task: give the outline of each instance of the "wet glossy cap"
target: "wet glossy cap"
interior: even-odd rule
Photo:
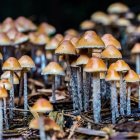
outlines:
[[[8,94],[5,88],[1,87],[0,88],[0,98],[4,98],[8,97]]]
[[[117,71],[113,70],[108,70],[105,80],[106,78],[106,81],[119,81],[120,80],[120,76]]]
[[[88,63],[89,59],[90,58],[86,55],[80,55],[77,59],[76,61],[76,65],[86,65]]]

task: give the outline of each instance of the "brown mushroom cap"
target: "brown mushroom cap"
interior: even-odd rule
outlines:
[[[140,43],[136,43],[132,49],[131,52],[133,54],[140,54]]]
[[[84,21],[80,24],[80,28],[83,30],[87,30],[92,29],[95,27],[95,23],[90,20],[86,20]]]
[[[56,49],[55,52],[57,54],[61,54],[72,55],[76,55],[76,51],[75,46],[70,42],[72,41],[67,40],[63,40],[65,41],[62,41]]]
[[[121,26],[127,27],[131,25],[131,23],[128,19],[124,18],[119,18],[115,23],[116,25]]]
[[[45,131],[53,130],[56,131],[60,131],[61,130],[60,126],[56,124],[54,120],[53,120],[48,117],[44,117],[42,118],[44,122],[44,125]],[[32,120],[31,121],[29,125],[29,128],[35,129],[39,129],[39,118],[36,118]]]
[[[0,33],[0,45],[2,46],[5,45],[3,46],[8,46],[12,43],[11,42],[9,38],[6,34],[7,33]]]
[[[129,70],[130,70],[130,68],[128,64],[123,60],[120,60],[116,61],[116,63],[114,69],[119,72],[125,72]]]
[[[110,34],[104,34],[102,37],[103,42],[104,42],[106,47],[109,46],[114,46],[119,50],[121,50],[121,45],[119,41],[114,37]]]
[[[88,63],[89,59],[90,58],[86,55],[80,55],[77,59],[76,61],[76,65],[86,65]]]
[[[124,78],[126,82],[139,82],[140,80],[139,76],[135,71],[131,70],[130,69]]]
[[[108,70],[106,77],[106,81],[119,81],[120,79],[120,77],[117,71],[113,70]]]
[[[7,90],[11,90],[12,86],[9,80],[5,79],[1,79],[3,80],[0,80],[0,87],[2,87],[6,89]]]
[[[10,71],[8,71],[4,72],[1,76],[1,79],[8,79],[10,82]],[[15,74],[13,76],[13,84],[19,84],[19,80]]]
[[[55,38],[61,42],[63,39],[64,38],[62,34],[57,34],[53,37]]]
[[[53,110],[53,107],[51,103],[47,100],[43,98],[41,98],[37,100],[31,108],[32,111],[35,112],[44,113],[49,112]]]
[[[76,60],[74,60],[70,65],[72,67],[76,67],[74,68],[78,67],[76,63]]]
[[[53,37],[48,43],[47,45],[46,43],[45,49],[48,50],[55,50],[58,46],[60,42],[57,38]]]
[[[109,46],[106,48],[105,49],[101,54],[101,57],[105,59],[112,59],[110,58],[114,59],[118,59],[122,58],[122,55],[118,49],[117,51],[117,48],[113,46]]]
[[[48,34],[46,35],[54,34],[56,31],[55,27],[47,23],[44,22],[40,24],[38,28],[38,32]]]
[[[93,58],[90,58],[88,62],[84,68],[84,71],[88,72],[92,72],[90,73],[95,72],[103,72],[107,71],[107,68],[105,64],[102,59],[95,57],[91,57]]]
[[[0,60],[3,60],[3,56],[1,52],[0,55]]]
[[[27,55],[23,55],[18,61],[20,64],[22,68],[34,68],[35,67],[35,63],[33,62],[32,58]]]
[[[114,13],[119,14],[124,13],[129,11],[129,9],[125,4],[118,2],[112,4],[108,7],[107,11],[110,13]]]
[[[109,66],[108,71],[111,70],[115,70],[115,67],[116,63],[113,63]]]
[[[0,98],[4,98],[8,97],[8,94],[5,88],[1,87],[0,88]]]
[[[20,65],[20,64],[17,59],[13,57],[10,57],[3,63],[2,70],[6,70],[17,71],[22,69]]]
[[[88,48],[97,49],[104,49],[105,48],[105,44],[104,43],[98,35],[93,31],[86,31],[81,37],[77,43],[77,44],[76,48],[79,49],[83,49],[87,48],[88,50]]]
[[[68,34],[72,36],[78,36],[78,32],[74,29],[69,29],[65,31],[65,34]]]
[[[44,75],[65,75],[64,70],[57,62],[51,62],[43,69],[41,74]]]

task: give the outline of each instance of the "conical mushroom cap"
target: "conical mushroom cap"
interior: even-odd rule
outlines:
[[[76,51],[75,46],[70,42],[72,41],[67,40],[63,40],[65,41],[62,41],[56,49],[55,52],[57,54],[61,54],[72,55],[76,55]]]
[[[122,58],[122,55],[118,49],[117,51],[117,48],[113,46],[109,46],[106,48],[105,49],[101,54],[101,57],[107,59],[118,59]]]
[[[84,68],[85,73],[86,72],[91,72],[89,73],[96,72],[103,72],[107,71],[107,68],[105,64],[102,59],[95,57],[91,57],[93,58],[90,58],[88,62]]]
[[[140,43],[136,43],[132,49],[131,52],[133,54],[140,54]]]
[[[112,4],[108,7],[107,11],[110,13],[113,13],[118,14],[125,13],[129,11],[129,9],[125,4],[118,2]]]
[[[17,71],[22,69],[20,65],[20,64],[17,59],[13,57],[10,57],[3,63],[2,70],[8,70]]]
[[[113,63],[109,66],[108,71],[113,70],[115,70],[116,64],[117,63]]]
[[[130,69],[124,78],[126,82],[139,82],[140,80],[139,76],[135,71],[131,70]]]
[[[64,70],[58,63],[54,62],[51,62],[43,69],[41,74],[44,75],[65,75]]]
[[[98,11],[94,13],[91,15],[91,20],[97,23],[100,23],[104,25],[110,25],[111,24],[111,20],[109,16],[105,13],[101,11]]]
[[[35,67],[35,63],[33,62],[32,58],[26,55],[25,55],[21,57],[18,61],[20,64],[22,68],[34,68]]]
[[[11,90],[12,86],[9,80],[5,79],[1,79],[3,80],[0,80],[0,87],[2,87],[6,89],[7,90]]]
[[[62,34],[57,34],[53,37],[55,38],[59,41],[61,42],[63,39],[64,38]]]
[[[48,42],[50,43],[46,44],[45,49],[48,50],[55,50],[58,46],[60,42],[57,38],[53,38]]]
[[[8,94],[5,88],[1,87],[0,88],[0,98],[4,98],[8,97]]]
[[[8,79],[10,82],[10,71],[6,71],[1,75],[1,79]],[[13,84],[19,84],[19,80],[15,73],[14,72],[13,79]]]
[[[88,48],[97,49],[104,49],[105,48],[105,44],[104,43],[98,35],[93,31],[86,31],[81,37],[77,43],[77,44],[76,48],[79,49],[83,49],[87,48],[88,50]]]
[[[106,77],[106,81],[119,81],[120,80],[120,76],[117,71],[113,70],[108,70]]]
[[[76,65],[86,65],[88,63],[89,59],[90,58],[86,55],[80,55],[76,61]]]
[[[76,60],[74,60],[70,65],[72,67],[76,67],[74,68],[78,67],[76,63]]]
[[[121,45],[119,41],[114,37],[110,34],[104,34],[102,37],[102,39],[106,47],[109,46],[114,46],[119,50],[121,50]]]
[[[48,34],[46,35],[54,34],[56,31],[55,27],[47,23],[44,22],[40,24],[38,28],[38,32]]]
[[[119,72],[125,72],[129,70],[130,70],[130,68],[128,64],[123,60],[118,60],[115,65],[114,69]]]
[[[65,34],[68,34],[74,37],[74,36],[78,36],[78,32],[74,29],[69,29],[65,31]]]
[[[90,20],[86,20],[84,21],[80,24],[80,28],[83,30],[87,30],[92,29],[95,27],[95,23]]]
[[[8,46],[12,43],[11,42],[9,38],[6,34],[7,33],[0,33],[0,46]]]
[[[44,113],[49,112],[53,110],[53,107],[51,103],[47,100],[43,98],[41,98],[37,100],[31,108],[32,111],[35,112]]]
[[[56,124],[54,120],[53,120],[48,117],[44,117],[42,118],[44,123],[43,122],[45,130],[46,131],[52,130],[56,131],[60,131],[61,130],[60,126]],[[36,119],[32,119],[29,125],[29,128],[34,129],[39,129],[39,118],[34,118]]]

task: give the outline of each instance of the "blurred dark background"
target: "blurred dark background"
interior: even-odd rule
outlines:
[[[15,18],[22,15],[23,16],[29,17],[33,19],[36,23],[39,23],[43,21],[46,21],[50,23],[56,27],[58,32],[61,32],[65,30],[65,29],[72,28],[72,27],[77,29],[80,22],[86,19],[89,19],[91,14],[95,11],[97,10],[101,10],[105,11],[107,9],[108,5],[114,2],[118,2],[118,0],[1,0],[0,7],[0,21],[4,20],[5,18],[9,16]],[[120,0],[120,2],[127,4],[131,9],[133,11],[137,13],[140,12],[140,0]]]

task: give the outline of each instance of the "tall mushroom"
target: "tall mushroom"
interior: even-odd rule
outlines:
[[[106,81],[109,81],[111,84],[111,104],[112,118],[112,123],[115,124],[117,116],[118,117],[119,117],[118,104],[117,90],[116,87],[116,81],[119,81],[120,79],[120,77],[118,73],[114,70],[109,70],[107,73],[106,77]]]
[[[5,126],[6,129],[9,129],[9,126],[8,121],[6,108],[7,108],[6,102],[6,98],[3,98],[3,102],[4,110],[3,108],[4,112],[4,116]],[[11,90],[11,86],[12,87],[10,82],[8,80],[4,79],[3,78],[0,82],[0,87],[5,88],[7,90]]]
[[[55,76],[58,75],[64,76],[65,74],[63,68],[56,62],[51,62],[43,69],[41,74],[44,75],[52,75],[53,76],[52,91],[52,102],[55,103],[56,102],[55,91],[56,87],[55,89]]]
[[[10,91],[10,99],[9,103],[10,109],[10,119],[14,118],[13,117],[13,113],[12,108],[14,108],[14,90],[13,81],[13,77],[14,71],[20,71],[22,69],[20,65],[20,64],[17,59],[13,57],[10,57],[3,63],[2,70],[6,71],[5,70],[11,71],[10,72],[10,81],[12,85],[12,89]]]
[[[55,54],[59,55],[63,55],[67,58],[65,58],[67,66],[66,73],[69,78],[70,78],[71,72],[70,65],[70,61],[69,57],[73,57],[71,56],[76,55],[76,51],[75,46],[70,42],[72,41],[67,40],[63,40],[58,46],[55,51]],[[70,92],[69,82],[68,84],[68,88],[69,92]]]
[[[84,87],[83,88],[84,93],[83,91],[84,94],[82,95],[82,99],[84,111],[87,111],[89,102],[89,90],[86,82],[88,81],[87,77],[87,73],[84,73],[83,70],[83,66],[84,66],[88,63],[89,57],[86,55],[81,55],[77,58],[76,63],[76,65],[80,67],[81,69],[80,73],[81,71],[81,79],[80,80],[82,85],[80,85]]]
[[[80,38],[77,43],[76,45],[76,49],[77,49],[84,52],[84,54],[86,50],[88,51],[88,55],[89,57],[92,56],[97,56],[97,54],[99,58],[100,56],[101,51],[105,48],[105,46],[103,42],[100,37],[95,33],[97,32],[91,31],[86,31]],[[78,82],[79,88],[80,86],[80,91],[82,91],[81,95],[82,93],[83,95],[83,86],[81,82],[81,80]],[[88,85],[90,83],[87,83],[87,87],[91,87]],[[89,91],[90,93],[90,88],[88,89]],[[82,75],[81,73],[80,77]],[[78,78],[81,79],[82,79],[83,78]],[[90,79],[87,80],[90,81]]]
[[[22,70],[24,77],[24,110],[27,110],[28,108],[28,98],[27,83],[27,74],[28,70],[32,69],[30,68],[35,68],[35,64],[32,59],[32,58],[26,55],[23,55],[18,61],[20,64],[22,68]],[[27,117],[27,111],[25,114],[25,117]]]
[[[131,102],[130,98],[131,92],[131,83],[135,83],[140,81],[139,76],[135,71],[131,70],[130,69],[124,78],[127,83],[128,88],[126,89],[128,89],[127,98],[127,115],[130,115],[131,113]]]
[[[136,62],[135,60],[136,64],[135,62],[136,66],[136,71],[139,75],[140,73],[140,43],[136,43],[133,48],[132,47],[131,53],[136,56]]]
[[[91,57],[93,58],[90,58],[88,62],[84,68],[85,73],[86,72],[93,73],[92,82],[92,95],[93,101],[92,99],[93,103],[93,111],[94,119],[95,123],[99,123],[101,120],[101,98],[100,83],[100,72],[104,72],[107,71],[107,68],[105,64],[102,59],[95,57]]]
[[[43,118],[43,113],[48,113],[53,110],[53,107],[51,103],[47,100],[43,98],[41,98],[37,100],[31,108],[31,111],[34,112],[38,112],[40,114],[39,119],[39,123],[40,137],[41,140],[46,140],[47,139],[45,133],[44,123]]]
[[[4,139],[2,138],[3,130],[3,118],[2,105],[2,100],[3,98],[7,98],[8,96],[8,94],[5,88],[0,87],[0,140]]]
[[[114,67],[114,71],[115,69],[118,73],[119,71],[120,77],[120,115],[122,115],[122,116],[126,114],[126,83],[123,78],[124,78],[124,73],[126,73],[129,69],[130,71],[130,68],[126,62],[122,60],[118,60],[118,62],[117,60]]]

